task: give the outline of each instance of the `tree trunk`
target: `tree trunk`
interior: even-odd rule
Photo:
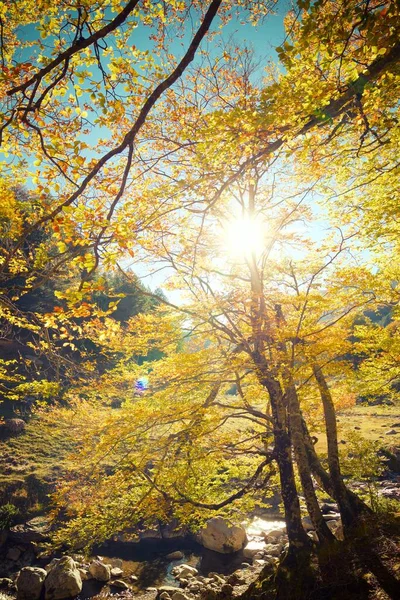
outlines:
[[[290,546],[294,548],[303,548],[310,546],[310,541],[302,525],[299,500],[295,482],[295,478],[291,450],[291,439],[289,434],[287,420],[283,400],[283,395],[280,383],[271,377],[266,377],[260,373],[260,381],[267,390],[269,394],[273,418],[273,427],[275,443],[275,453],[280,475],[281,491],[284,506],[288,537]]]
[[[336,494],[331,478],[328,472],[324,469],[316,452],[309,432],[304,419],[302,423],[307,454],[311,470],[315,478],[327,494],[337,501]],[[372,515],[373,511],[353,492],[346,487],[344,483],[343,483],[350,503],[355,515]]]
[[[290,418],[290,431],[292,439],[296,461],[298,468],[303,491],[309,516],[320,541],[333,541],[335,538],[326,523],[323,517],[316,495],[304,440],[304,435],[302,427],[302,418],[298,396],[293,383],[291,381],[286,392],[286,397],[288,401],[288,405]]]
[[[355,515],[348,496],[348,491],[342,479],[338,447],[337,428],[335,409],[330,391],[321,368],[318,364],[313,364],[313,372],[318,385],[319,390],[323,406],[325,421],[326,432],[328,452],[328,461],[330,477],[334,491],[335,497],[339,506],[344,530],[348,529],[354,522]]]

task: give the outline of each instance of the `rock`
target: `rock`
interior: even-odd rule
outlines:
[[[160,593],[158,597],[161,600],[171,600],[171,597],[168,592],[164,591]]]
[[[344,537],[343,532],[341,521],[337,520],[333,521],[327,521],[327,525],[337,539],[343,541]]]
[[[266,542],[273,542],[274,540],[278,540],[285,536],[285,530],[280,529],[276,529],[271,531],[264,534],[264,538]]]
[[[112,567],[110,570],[111,577],[119,577],[123,575],[123,570],[119,567]]]
[[[86,581],[92,578],[87,569],[83,568],[78,568],[78,570],[80,574],[82,582],[85,581]]]
[[[45,567],[46,572],[49,573],[52,569],[60,560],[59,558],[53,558]]]
[[[272,545],[274,544],[269,544],[265,546],[264,550],[264,554],[265,554],[269,556],[279,557],[281,553],[283,548],[283,544]]]
[[[222,597],[223,598],[231,598],[233,594],[233,587],[232,585],[228,583],[224,583],[221,588],[220,593],[220,594]]]
[[[158,526],[140,531],[139,532],[139,538],[140,540],[145,539],[162,539],[161,529],[159,525]]]
[[[4,425],[6,429],[10,432],[15,433],[19,433],[24,431],[26,427],[26,424],[24,420],[17,418],[10,418],[12,419],[7,419],[4,421]]]
[[[20,548],[16,547],[12,547],[7,550],[6,558],[7,560],[16,561],[20,558],[22,552],[21,552]]]
[[[315,530],[314,529],[314,527],[309,516],[305,516],[307,517],[302,518],[302,522],[303,528],[307,531]]]
[[[5,577],[6,578],[0,578],[0,590],[11,590],[14,586],[13,580]]]
[[[326,502],[321,505],[321,511],[324,515],[325,514],[338,511],[338,505],[335,503],[328,503]]]
[[[243,551],[243,554],[244,558],[248,559],[252,559],[256,556],[259,551],[258,549],[253,548],[249,547],[251,548],[246,547]]]
[[[263,559],[257,559],[254,561],[254,565],[258,566],[262,566],[261,567],[265,565],[267,561]]]
[[[41,596],[44,582],[47,575],[45,569],[34,567],[24,567],[19,573],[16,580],[17,594],[17,600],[39,600],[40,596]]]
[[[113,568],[117,567],[122,569],[123,565],[123,563],[122,559],[114,558],[110,560]]]
[[[199,532],[198,541],[205,547],[220,553],[232,553],[243,549],[247,543],[247,537],[245,529],[241,526],[234,524],[228,520],[221,517],[215,517],[208,520],[204,529]]]
[[[180,591],[176,591],[172,596],[172,600],[190,600],[188,596],[184,593]]]
[[[201,599],[204,600],[217,600],[218,596],[219,595],[217,591],[209,588],[206,588],[208,589],[202,591],[201,595]]]
[[[63,556],[48,574],[45,581],[45,600],[60,600],[77,596],[82,591],[82,579],[73,559],[68,556]]]
[[[127,583],[120,579],[115,579],[117,580],[113,580],[110,584],[112,586],[120,589],[127,590],[129,589],[129,585]]]
[[[10,528],[9,533],[9,540],[17,544],[29,544],[33,542],[40,542],[47,541],[49,537],[50,526],[48,521],[42,517],[36,517],[23,524],[20,524]]]
[[[89,572],[92,577],[98,581],[105,582],[109,581],[111,578],[111,571],[110,566],[105,564],[99,560],[94,560],[89,566]]]
[[[165,585],[163,585],[158,588],[158,591],[161,595],[161,593],[166,592],[169,594],[172,594],[179,590],[179,588],[175,586]]]
[[[138,577],[135,575],[130,575],[129,579],[133,582],[137,582],[138,581]]]
[[[172,573],[179,579],[185,579],[189,577],[193,577],[198,574],[198,570],[195,568],[191,566],[186,564],[181,564],[183,565],[179,565],[173,569]]]
[[[388,431],[384,434],[387,435],[396,435],[397,433],[397,431],[393,429]]]
[[[172,552],[167,555],[166,554],[166,559],[171,560],[179,560],[183,558],[184,558],[184,554],[180,551],[174,551],[176,552]]]
[[[245,583],[246,579],[242,571],[238,570],[234,572],[228,577],[228,583],[235,586],[236,585],[240,585]]]
[[[247,562],[242,562],[241,565],[242,568],[247,568],[251,567],[251,564]]]
[[[340,519],[340,513],[336,512],[332,512],[323,514],[324,521],[336,520]]]

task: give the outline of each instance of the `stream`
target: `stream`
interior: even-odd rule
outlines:
[[[242,551],[231,554],[223,554],[206,549],[188,537],[169,539],[144,539],[140,543],[112,541],[96,548],[96,555],[107,563],[123,570],[123,578],[128,581],[132,575],[138,580],[131,581],[133,591],[140,592],[149,587],[158,587],[165,585],[180,587],[172,574],[173,568],[180,564],[188,564],[196,568],[200,575],[208,576],[210,572],[227,575],[240,568],[243,562],[247,562]],[[243,524],[247,532],[248,540],[247,548],[255,549],[262,549],[265,544],[264,535],[270,531],[285,528],[285,523],[281,520],[270,520],[257,517]],[[121,591],[91,579],[84,582],[83,589],[79,597],[81,600],[95,596],[107,598],[110,593]],[[182,551],[183,558],[171,560],[168,556],[171,552]]]

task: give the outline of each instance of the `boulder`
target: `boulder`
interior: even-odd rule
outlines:
[[[9,533],[9,540],[17,544],[29,544],[33,542],[41,542],[49,540],[50,523],[45,518],[41,517],[37,517],[23,524],[20,524],[10,528]]]
[[[46,572],[49,573],[55,566],[60,560],[59,558],[52,558],[52,559],[45,567]]]
[[[121,577],[123,574],[123,570],[119,567],[112,567],[110,573],[112,578],[113,577]]]
[[[111,571],[110,566],[103,563],[99,560],[94,560],[89,566],[89,572],[92,577],[97,580],[103,582],[108,582],[111,578]]]
[[[68,556],[63,556],[49,572],[45,581],[45,600],[60,600],[77,596],[82,591],[82,579],[73,559]]]
[[[224,554],[236,552],[243,549],[247,543],[247,537],[245,529],[241,526],[234,524],[230,521],[221,517],[215,517],[208,520],[204,529],[202,529],[198,535],[198,542],[208,549]]]
[[[42,592],[44,582],[47,575],[45,569],[34,567],[24,567],[19,573],[16,580],[17,594],[17,600],[39,600]]]

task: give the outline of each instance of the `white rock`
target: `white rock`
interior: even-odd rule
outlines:
[[[45,581],[45,600],[60,600],[77,596],[82,591],[82,580],[79,572],[72,558],[64,555],[58,562],[49,572]]]
[[[39,600],[42,592],[44,581],[47,575],[46,570],[38,567],[24,567],[19,573],[16,580],[17,594],[17,600]]]
[[[244,527],[234,524],[228,520],[221,517],[215,517],[207,521],[206,526],[199,534],[198,537],[199,542],[206,548],[222,553],[230,553],[238,551],[244,548],[247,543],[247,536]]]
[[[193,577],[198,574],[198,570],[195,568],[191,566],[186,564],[181,564],[183,565],[179,565],[173,569],[173,573],[179,580],[188,578]]]
[[[119,577],[123,575],[123,570],[119,567],[112,567],[110,571],[111,577]]]

